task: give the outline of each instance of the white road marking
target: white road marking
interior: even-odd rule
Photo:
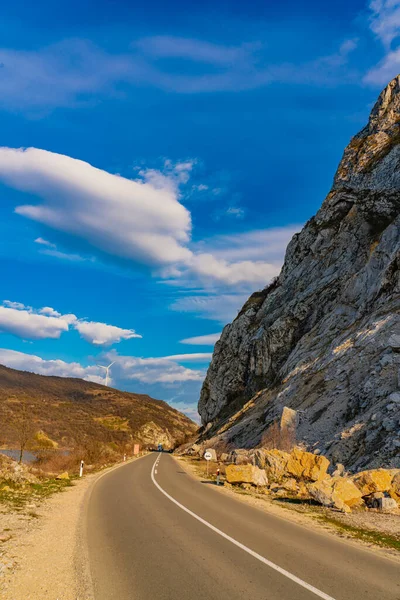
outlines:
[[[151,478],[155,486],[172,502],[184,511],[213,531],[229,541],[272,569],[301,586],[320,598],[327,600],[336,600],[332,597],[325,593],[269,560],[259,554],[233,538],[193,512],[180,503],[165,491],[157,482],[154,477],[156,463],[154,463],[151,473]],[[160,453],[158,460],[161,456]]]

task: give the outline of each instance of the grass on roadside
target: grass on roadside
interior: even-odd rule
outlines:
[[[318,515],[317,518],[323,522],[334,527],[341,534],[355,538],[367,543],[371,543],[383,547],[400,551],[400,538],[381,532],[375,530],[359,528],[342,522],[329,515]]]
[[[73,481],[67,480],[48,479],[37,483],[28,483],[22,486],[9,481],[3,481],[0,486],[0,503],[8,506],[16,510],[22,510],[26,504],[34,502],[39,502],[44,499],[53,494],[61,491],[68,487],[73,485]]]
[[[365,543],[376,545],[380,547],[400,551],[400,538],[397,536],[371,529],[367,529],[344,523],[338,519],[325,507],[323,507],[313,501],[289,498],[273,498],[268,495],[260,493],[254,490],[247,490],[237,486],[229,486],[234,493],[244,496],[254,497],[271,504],[271,502],[289,510],[314,518],[321,523],[335,530],[339,535],[350,538],[357,539]],[[208,478],[206,470],[206,461],[197,458],[189,457],[191,458],[184,457],[185,462],[189,463],[194,469],[197,476],[203,479],[216,480],[214,472],[217,466],[210,467]]]

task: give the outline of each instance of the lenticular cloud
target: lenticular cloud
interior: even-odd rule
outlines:
[[[191,226],[190,212],[178,201],[177,190],[167,182],[164,187],[139,180],[135,181],[98,169],[83,161],[66,156],[34,148],[14,149],[2,147],[0,151],[0,180],[12,187],[41,197],[41,203],[18,206],[16,212],[56,230],[81,238],[95,248],[109,255],[158,266],[189,260],[191,253],[184,245],[189,241]]]

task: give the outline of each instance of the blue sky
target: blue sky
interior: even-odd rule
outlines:
[[[45,374],[83,377],[102,383],[105,373],[99,366],[115,361],[111,369],[112,383],[118,388],[154,395],[195,417],[199,392],[215,341],[225,324],[234,318],[249,293],[265,286],[279,271],[289,239],[317,210],[328,190],[345,144],[362,127],[381,88],[400,70],[400,0],[317,2],[196,2],[128,2],[120,0],[52,2],[15,1],[2,9],[0,28],[0,194],[0,257],[2,289],[0,300],[0,363]]]

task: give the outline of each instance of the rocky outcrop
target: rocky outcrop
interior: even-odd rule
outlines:
[[[400,75],[382,92],[372,111],[367,126],[350,141],[337,171],[332,188],[319,211],[290,242],[280,276],[263,290],[252,295],[232,324],[226,326],[215,350],[201,393],[199,409],[204,427],[203,438],[211,442],[222,441],[246,448],[257,446],[265,430],[282,415],[283,406],[297,411],[297,439],[351,469],[385,466],[400,467],[400,103]]]

